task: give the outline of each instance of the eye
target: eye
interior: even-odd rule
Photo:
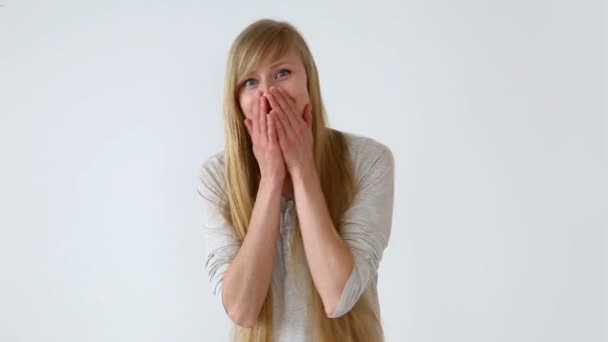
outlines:
[[[291,74],[291,71],[288,69],[283,69],[279,71],[276,75],[279,75],[285,73],[287,75]]]
[[[255,82],[255,80],[251,78],[249,79],[248,79],[243,82],[243,86],[248,87],[255,85],[249,82]]]
[[[256,85],[257,83],[256,79],[250,78],[242,82],[242,86],[248,88]],[[282,69],[274,75],[276,75],[276,78],[280,78],[285,77],[293,72],[290,71],[292,70],[286,69]]]

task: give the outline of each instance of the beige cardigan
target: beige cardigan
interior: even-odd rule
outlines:
[[[347,139],[359,189],[352,206],[346,211],[341,221],[341,237],[351,247],[355,260],[355,266],[345,287],[335,313],[329,317],[340,317],[348,312],[364,292],[370,296],[378,313],[380,313],[377,290],[377,272],[382,255],[388,243],[391,230],[394,193],[394,160],[392,152],[387,146],[373,139],[351,133],[343,132]],[[306,310],[308,289],[303,287],[306,283],[293,278],[289,263],[291,238],[297,216],[293,199],[288,201],[282,196],[279,240],[272,281],[274,305],[273,324],[274,341],[304,342],[309,340],[306,329]],[[214,293],[221,300],[223,274],[238,251],[240,245],[231,227],[223,218],[217,205],[222,202],[220,195],[224,193],[223,162],[223,151],[215,154],[203,162],[199,174],[198,191],[202,201],[203,230],[205,245],[204,264]],[[301,274],[301,269],[307,270],[306,262],[302,260],[294,274]]]

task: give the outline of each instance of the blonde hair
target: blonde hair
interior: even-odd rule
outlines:
[[[268,57],[278,58],[293,50],[302,60],[307,76],[307,86],[312,107],[312,130],[314,145],[315,166],[319,175],[323,192],[334,225],[339,232],[341,218],[352,202],[357,189],[346,139],[343,133],[328,127],[320,91],[320,84],[314,59],[303,37],[291,24],[263,18],[251,24],[240,33],[232,44],[227,61],[223,104],[225,139],[224,154],[226,189],[226,200],[223,207],[224,218],[232,225],[241,243],[246,236],[260,179],[260,171],[252,149],[252,142],[244,124],[245,117],[239,104],[239,87],[244,76],[256,68],[258,63]],[[312,340],[319,342],[375,342],[384,340],[379,313],[374,309],[367,289],[351,310],[339,318],[328,318],[320,297],[313,283],[308,268],[304,267],[303,274],[309,286],[308,314],[307,321]],[[239,342],[272,342],[273,289],[271,285],[256,324],[251,328],[245,328],[234,325],[233,340]],[[292,266],[304,257],[301,233],[297,219],[292,245]]]

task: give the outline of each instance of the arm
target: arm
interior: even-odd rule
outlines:
[[[360,294],[359,289],[365,289],[369,282],[369,274],[374,274],[380,257],[388,239],[386,231],[390,231],[390,216],[386,209],[378,206],[389,204],[392,212],[392,199],[393,162],[392,153],[388,147],[370,139],[363,139],[362,151],[370,152],[356,155],[365,159],[367,169],[359,180],[360,189],[357,194],[364,206],[355,210],[355,219],[360,218],[361,212],[380,209],[378,213],[371,212],[371,219],[365,219],[354,224],[355,243],[340,236],[343,232],[338,233],[332,222],[325,200],[315,166],[313,150],[314,145],[312,130],[312,104],[307,104],[302,115],[296,115],[301,111],[296,108],[294,100],[281,88],[271,88],[271,94],[268,98],[272,108],[272,122],[280,127],[277,131],[282,153],[293,182],[296,204],[305,253],[314,284],[322,300],[327,316],[336,317],[342,314],[350,304],[356,302]],[[371,245],[362,251],[358,250],[359,245],[367,243]],[[378,176],[389,176],[387,181],[378,180]],[[367,261],[369,266],[358,266]]]
[[[368,286],[371,279],[376,275],[383,252],[388,244],[392,222],[394,183],[394,159],[391,151],[383,145],[380,150],[365,152],[364,157],[360,159],[355,171],[359,184],[359,188],[353,203],[340,220],[340,235],[336,241],[337,234],[332,224],[318,183],[313,176],[294,178],[294,188],[297,194],[297,208],[307,258],[315,284],[324,303],[327,315],[332,318],[340,317],[351,309]],[[347,250],[351,254],[352,260],[347,254]]]
[[[313,166],[295,174],[292,177],[294,188],[294,194],[296,198],[296,208],[300,225],[305,253],[314,283],[324,304],[325,311],[328,316],[334,312],[346,282],[353,269],[354,259],[350,249],[337,232],[332,222],[322,191],[316,170]]]
[[[219,159],[213,159],[201,168],[198,188],[202,199],[203,229],[206,252],[205,266],[215,295],[219,297],[229,318],[239,326],[250,327],[254,325],[269,288],[277,247],[281,186],[276,181],[272,182],[263,179],[260,183],[250,222],[249,230],[242,244],[237,237],[232,226],[228,224],[220,212],[218,204],[223,200],[224,185],[222,163]]]
[[[275,181],[261,180],[251,219],[248,232],[237,254],[224,275],[222,289],[222,300],[229,318],[240,326],[251,327],[256,323],[258,316],[267,294],[271,281],[277,247],[280,213],[280,199],[282,186]]]

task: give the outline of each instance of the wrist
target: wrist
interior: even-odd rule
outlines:
[[[282,190],[283,185],[284,181],[284,177],[272,177],[268,176],[268,177],[265,176],[260,178],[259,189],[263,188],[267,189],[272,192],[277,191],[281,192]]]
[[[303,180],[313,178],[317,176],[317,171],[314,165],[315,164],[309,164],[305,166],[295,167],[291,170],[290,169],[290,173],[292,180]]]

